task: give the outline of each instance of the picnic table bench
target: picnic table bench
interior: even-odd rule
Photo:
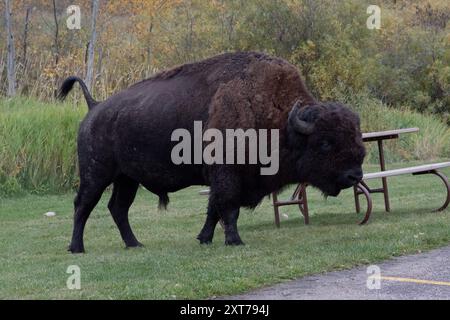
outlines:
[[[387,178],[407,174],[419,175],[428,174],[433,174],[439,177],[444,183],[447,192],[447,196],[444,205],[435,211],[441,211],[446,209],[450,203],[450,187],[448,179],[443,173],[437,170],[444,168],[450,167],[450,162],[437,163],[417,166],[391,170],[386,170],[383,146],[383,140],[394,139],[399,138],[399,134],[418,132],[418,128],[401,129],[367,133],[363,133],[363,141],[368,142],[377,141],[378,145],[378,149],[380,166],[381,171],[379,172],[364,174],[362,181],[358,185],[354,187],[355,204],[357,213],[361,212],[360,205],[359,196],[364,195],[367,201],[367,209],[364,217],[360,224],[365,224],[369,219],[372,212],[373,204],[371,193],[384,193],[385,210],[389,212],[390,208]],[[280,220],[279,207],[289,205],[297,204],[304,218],[305,225],[309,223],[308,200],[307,201],[306,189],[308,185],[306,183],[298,185],[290,199],[286,201],[279,201],[276,193],[272,194],[274,209],[276,226],[280,228]],[[365,181],[382,178],[382,187],[374,189],[370,188]]]
[[[443,168],[450,167],[450,162],[444,162],[442,163],[438,163],[391,170],[365,174],[362,181],[355,187],[358,191],[365,195],[367,202],[367,210],[364,218],[359,224],[365,224],[369,220],[372,210],[372,200],[370,195],[371,191],[370,187],[364,182],[368,180],[380,178],[384,178],[406,174],[420,175],[427,174],[433,174],[439,177],[443,181],[446,188],[447,194],[445,202],[443,206],[435,211],[440,211],[445,210],[448,206],[450,202],[450,187],[448,179],[444,174],[437,170]],[[359,200],[357,202],[357,212],[360,213]]]

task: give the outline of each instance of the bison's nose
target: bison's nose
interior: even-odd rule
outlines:
[[[358,183],[362,180],[363,176],[363,173],[361,169],[355,169],[353,170],[349,170],[351,171],[347,172],[346,179],[353,185]]]

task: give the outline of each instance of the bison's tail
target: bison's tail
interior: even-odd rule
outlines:
[[[72,76],[65,79],[60,88],[58,94],[58,98],[62,101],[65,99],[68,94],[72,89],[75,82],[77,82],[80,84],[89,109],[92,109],[96,104],[97,106],[98,102],[94,100],[84,82],[81,78],[74,76]]]

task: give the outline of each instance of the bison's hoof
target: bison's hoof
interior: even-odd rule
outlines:
[[[206,236],[199,235],[197,236],[197,240],[199,240],[200,244],[204,245],[202,244],[208,245],[212,244],[212,237],[208,236]]]
[[[76,254],[85,253],[85,251],[84,246],[72,245],[73,244],[69,245],[68,251],[72,253],[72,254]]]
[[[126,249],[133,248],[140,248],[145,246],[143,244],[139,242],[134,242],[136,243],[132,243],[126,244]]]
[[[212,240],[206,240],[198,239],[201,245],[210,245],[212,244]]]
[[[226,239],[225,241],[225,245],[230,246],[246,245],[245,244],[238,236],[238,238]]]
[[[200,244],[204,244],[208,245],[211,244],[213,239],[214,233],[209,231],[210,230],[203,230],[198,234],[197,238],[200,242]]]

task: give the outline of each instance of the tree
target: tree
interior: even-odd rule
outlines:
[[[14,37],[12,31],[12,23],[11,19],[12,17],[12,13],[9,0],[5,0],[5,14],[6,22],[7,44],[7,74],[8,86],[7,95],[11,97],[11,96],[15,96],[16,92],[16,88],[15,65],[15,56]]]
[[[95,44],[97,36],[96,29],[96,22],[98,13],[99,5],[99,0],[92,0],[92,10],[91,33],[91,37],[88,46],[87,72],[85,82],[90,91],[92,90],[94,70],[94,62]]]
[[[53,0],[53,15],[55,26],[54,42],[55,58],[55,67],[58,65],[59,61],[59,25],[58,21],[56,4],[56,0]]]
[[[28,41],[28,36],[30,20],[30,16],[32,9],[32,8],[30,5],[26,10],[25,23],[24,27],[23,40],[23,47],[22,60],[23,68],[26,69],[27,67],[27,52],[28,44],[27,39]]]

